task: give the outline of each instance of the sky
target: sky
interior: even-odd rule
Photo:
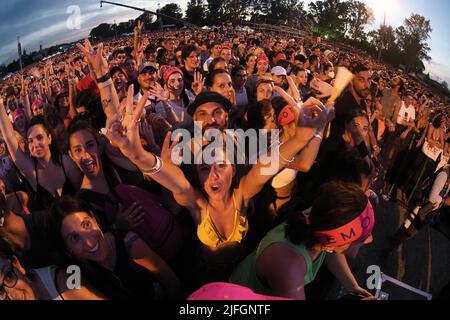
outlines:
[[[99,0],[15,0],[13,1],[3,1],[0,10],[0,64],[7,64],[17,57],[17,37],[20,37],[22,48],[29,52],[39,49],[40,44],[45,48],[56,44],[75,41],[87,36],[92,28],[101,23],[113,23],[115,19],[117,23],[138,17],[142,13],[130,9],[104,4],[100,9]],[[427,72],[438,81],[447,81],[450,85],[450,46],[448,33],[450,29],[450,20],[448,16],[450,9],[450,1],[446,0],[360,0],[373,9],[376,20],[367,30],[376,29],[383,23],[383,11],[381,3],[388,2],[386,20],[387,24],[397,27],[403,24],[404,19],[415,13],[421,14],[431,21],[433,31],[429,40],[431,62],[425,63]],[[114,0],[116,2],[156,11],[159,2],[161,7],[168,3],[175,2],[179,4],[184,11],[188,0],[177,1],[165,0]],[[74,25],[70,26],[66,24],[74,21],[72,6],[77,6],[80,10],[80,22],[79,29],[73,29]],[[304,0],[305,6],[316,0]]]

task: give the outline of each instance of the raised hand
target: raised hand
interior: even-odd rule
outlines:
[[[181,149],[177,148],[178,143],[178,139],[176,139],[171,143],[172,132],[168,132],[165,137],[161,151],[161,159],[162,159],[164,163],[171,163],[178,166],[181,164]]]
[[[137,37],[138,36],[141,34],[142,29],[144,25],[143,21],[139,20],[138,19],[138,23],[137,25],[134,29],[134,33]]]
[[[194,75],[194,81],[192,84],[192,89],[195,95],[197,95],[201,93],[202,91],[206,80],[201,73],[202,72],[195,72]]]
[[[30,72],[33,76],[35,79],[40,80],[42,78],[41,73],[37,67],[35,67],[31,69]]]
[[[152,85],[151,85],[149,90],[150,94],[155,96],[158,100],[162,101],[166,101],[169,100],[169,92],[167,88],[167,86],[166,85],[164,90],[159,83],[156,82]]]
[[[290,76],[287,76],[286,78],[289,86],[289,90],[291,94],[291,95],[297,102],[300,101],[301,101],[300,93],[298,88],[296,84],[295,85],[294,77]]]
[[[126,111],[123,118],[117,113],[108,120],[105,134],[112,144],[119,148],[125,156],[135,155],[137,153],[144,150],[143,149],[140,139],[139,130],[139,121],[149,95],[149,93],[145,93],[134,109],[133,100],[134,85],[130,85],[128,89],[126,104]]]
[[[326,124],[334,119],[335,114],[334,110],[326,107],[322,104],[309,106],[304,103],[300,110],[300,115],[297,124],[298,129],[305,128],[315,128],[320,130],[324,128]]]
[[[87,60],[91,70],[94,74],[94,79],[100,78],[108,73],[109,71],[108,63],[103,55],[103,43],[100,43],[97,48],[97,50],[94,49],[88,39],[85,39],[84,45],[77,43],[78,49],[83,53]]]
[[[318,92],[319,94],[316,96],[319,98],[324,98],[328,97],[332,95],[334,89],[333,86],[332,86],[325,82],[317,78],[312,80],[310,85],[312,89]]]

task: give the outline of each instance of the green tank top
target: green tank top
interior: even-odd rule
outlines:
[[[326,252],[322,252],[315,261],[311,261],[311,259],[306,248],[303,244],[299,245],[296,245],[286,239],[285,234],[286,223],[282,223],[267,233],[267,234],[261,241],[256,250],[243,260],[234,270],[230,278],[230,282],[247,287],[258,293],[268,295],[275,295],[272,291],[261,283],[256,274],[256,262],[259,256],[263,253],[266,248],[275,243],[283,243],[290,246],[303,256],[306,263],[306,272],[304,278],[304,284],[306,285],[313,281],[318,271],[323,263],[326,256]]]

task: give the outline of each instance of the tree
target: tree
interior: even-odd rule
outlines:
[[[183,12],[181,8],[178,4],[174,3],[169,3],[161,8],[159,11],[160,14],[178,19],[182,19],[183,15]],[[158,17],[166,24],[173,24],[177,26],[178,27],[182,27],[180,26],[184,25],[176,20],[165,17]]]
[[[442,85],[445,89],[449,89],[448,83],[445,81],[444,82],[443,80]]]
[[[345,26],[344,36],[347,36],[352,39],[358,41],[362,41],[366,40],[366,34],[364,31],[364,26],[374,23],[374,15],[372,10],[366,6],[366,4],[359,1],[350,0],[346,3],[347,7],[346,17],[344,26]]]
[[[306,12],[303,6],[303,1],[295,0],[254,0],[250,1],[251,13],[251,20],[259,23],[278,24],[284,25],[288,24],[293,27],[302,27],[305,23]]]
[[[392,26],[380,26],[379,30],[374,30],[368,33],[369,42],[377,51],[381,48],[382,50],[389,51],[397,47],[396,39],[396,35],[395,31]]]
[[[309,4],[309,17],[315,22],[316,26],[315,28],[317,33],[321,34],[323,36],[328,37],[332,39],[337,39],[342,38],[343,33],[343,29],[347,18],[348,6],[347,2],[342,2],[339,0],[326,0],[324,1],[318,1],[314,3],[313,2]]]
[[[408,68],[409,70],[422,72],[425,68],[423,60],[429,61],[431,58],[428,54],[431,49],[428,45],[427,41],[430,37],[432,30],[430,20],[426,20],[426,18],[417,14],[412,14],[410,18],[404,20],[404,25],[396,29],[397,41],[400,48],[403,52],[404,58],[404,63]]]
[[[99,40],[109,38],[114,36],[114,30],[111,24],[103,23],[92,29],[90,33],[90,37],[92,37],[96,40]]]
[[[207,16],[206,20],[208,25],[213,26],[211,25],[215,25],[217,26],[222,24],[227,21],[226,20],[224,16],[224,1],[220,0],[207,0]]]
[[[203,2],[203,0],[190,0],[187,5],[186,16],[185,18],[187,22],[200,26],[203,26],[206,22],[206,8]]]

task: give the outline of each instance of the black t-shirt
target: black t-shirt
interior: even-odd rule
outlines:
[[[365,101],[361,99],[361,106],[357,101],[349,89],[336,101],[335,108],[335,112],[336,116],[331,125],[331,131],[330,136],[341,134],[345,131],[345,119],[348,113],[355,109],[359,109],[365,111],[366,106],[365,105]]]
[[[184,79],[185,89],[192,91],[192,83],[194,82],[194,78],[193,74],[189,73],[185,68],[180,69],[182,70]]]
[[[20,262],[25,269],[40,268],[50,265],[64,265],[68,262],[62,250],[62,245],[58,236],[52,228],[50,222],[50,216],[48,211],[36,211],[29,214],[22,214],[19,216],[23,219],[29,238],[31,244],[29,249],[21,255]]]

